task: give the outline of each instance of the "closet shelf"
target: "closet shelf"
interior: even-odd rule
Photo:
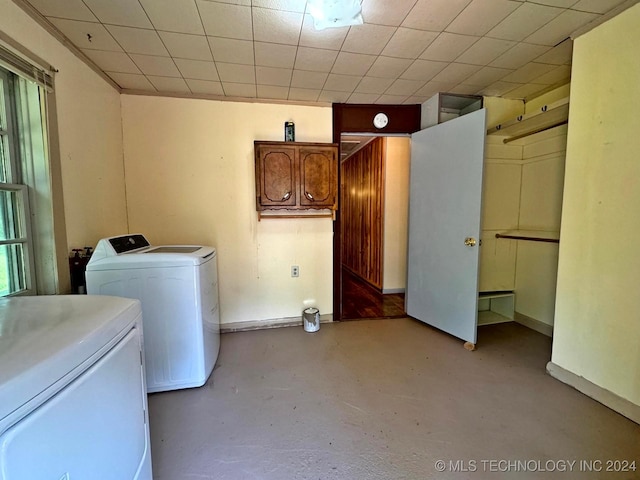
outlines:
[[[559,232],[538,231],[526,230],[511,230],[495,234],[495,238],[500,239],[500,238],[509,239],[532,241],[554,243],[559,243]]]
[[[492,135],[507,136],[503,141],[505,143],[555,127],[564,124],[568,122],[569,104],[569,98],[567,97],[542,107],[537,111],[521,115],[514,119],[495,126],[487,131],[487,135]]]

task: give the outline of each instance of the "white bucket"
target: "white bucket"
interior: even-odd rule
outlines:
[[[320,326],[320,318],[319,309],[312,307],[303,310],[303,324],[305,332],[315,332],[319,330]]]

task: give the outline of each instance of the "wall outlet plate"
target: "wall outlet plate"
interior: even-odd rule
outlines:
[[[291,277],[299,277],[299,266],[295,265],[293,266],[291,266]]]

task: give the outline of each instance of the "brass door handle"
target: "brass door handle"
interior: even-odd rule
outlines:
[[[466,239],[465,237],[464,244],[467,246],[472,247],[476,245],[476,239],[472,237],[467,237]]]

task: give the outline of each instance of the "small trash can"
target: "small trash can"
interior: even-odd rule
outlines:
[[[303,310],[303,324],[305,332],[315,332],[319,330],[320,326],[320,318],[319,309],[312,307]]]

